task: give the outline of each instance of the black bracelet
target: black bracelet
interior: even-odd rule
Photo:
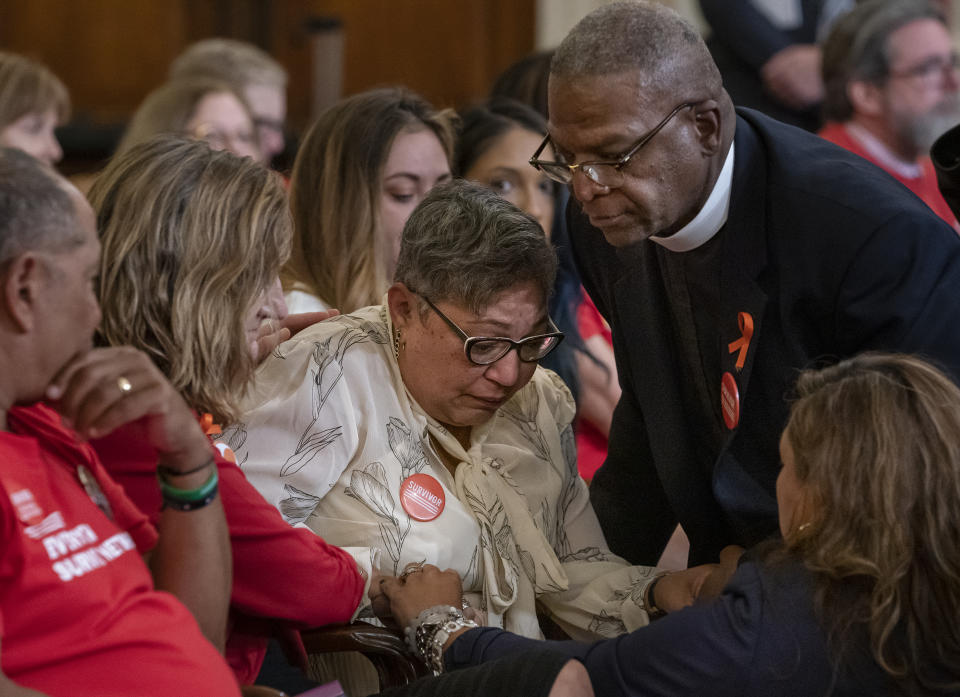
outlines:
[[[164,465],[158,465],[157,472],[160,477],[166,479],[170,477],[185,476],[199,472],[215,463],[215,458],[211,456],[209,459],[200,465],[192,469],[185,471],[179,471]]]
[[[663,573],[656,576],[647,587],[646,596],[645,609],[650,620],[657,619],[667,614],[663,609],[659,608],[656,604],[654,593],[656,586],[660,580],[668,574]]]
[[[218,492],[218,487],[215,487],[212,491],[203,498],[196,501],[185,501],[164,497],[162,496],[163,508],[170,508],[177,511],[184,512],[190,512],[205,507],[211,503],[217,498]]]

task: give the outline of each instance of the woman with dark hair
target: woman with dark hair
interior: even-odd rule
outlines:
[[[507,98],[496,98],[463,112],[461,131],[454,164],[457,175],[485,185],[535,218],[549,235],[558,255],[559,265],[550,305],[551,314],[567,340],[541,364],[557,372],[573,393],[578,407],[578,420],[576,426],[579,473],[588,481],[603,462],[613,410],[620,395],[609,329],[583,290],[573,264],[562,215],[557,215],[556,200],[562,193],[551,180],[530,166],[527,161],[540,143],[547,126],[542,116],[526,105]]]

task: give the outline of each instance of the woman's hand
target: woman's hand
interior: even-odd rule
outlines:
[[[441,571],[433,565],[425,564],[420,570],[407,574],[404,578],[388,577],[380,579],[379,585],[389,600],[392,616],[400,627],[405,627],[424,610],[437,605],[449,605],[459,608],[461,604],[462,592],[461,580],[457,572],[452,570]]]
[[[269,318],[260,323],[256,338],[251,342],[250,350],[258,364],[263,362],[270,354],[276,348],[285,341],[309,326],[338,315],[339,310],[333,310],[302,313],[288,315],[282,319]]]

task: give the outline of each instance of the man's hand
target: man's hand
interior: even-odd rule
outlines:
[[[405,627],[424,610],[437,605],[449,605],[460,608],[462,593],[461,579],[456,571],[451,570],[441,571],[433,565],[425,564],[420,571],[410,573],[403,578],[388,577],[382,578],[379,584],[389,601],[393,617],[400,627]]]
[[[718,597],[737,568],[740,557],[745,550],[741,547],[734,545],[724,547],[720,554],[720,564],[716,565],[712,574],[702,584],[699,595],[697,600],[708,600]]]
[[[302,313],[288,315],[282,319],[266,319],[260,325],[256,338],[252,343],[250,349],[258,364],[264,361],[274,349],[292,336],[312,325],[338,315],[340,311],[334,310]]]
[[[654,596],[652,600],[656,607],[666,612],[674,612],[688,606],[692,605],[700,598],[702,585],[718,569],[716,564],[706,564],[687,569],[669,573],[661,577],[653,589]]]
[[[46,397],[69,425],[83,438],[101,437],[124,425],[139,429],[144,440],[158,450],[162,463],[176,470],[194,468],[210,457],[210,444],[187,405],[148,357],[140,351],[129,347],[96,348],[72,360],[54,378],[46,391]]]
[[[776,98],[787,106],[797,110],[807,109],[822,101],[825,93],[821,75],[821,63],[822,55],[819,46],[811,44],[796,44],[783,49],[771,57],[761,69],[761,79],[766,89]]]

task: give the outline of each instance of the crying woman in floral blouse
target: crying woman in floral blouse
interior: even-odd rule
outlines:
[[[376,587],[377,574],[399,575],[408,564],[425,562],[460,573],[467,603],[480,611],[484,622],[530,637],[541,637],[537,606],[573,638],[588,640],[623,633],[648,623],[647,587],[659,574],[656,568],[631,566],[608,550],[578,472],[572,424],[576,410],[569,391],[555,374],[537,365],[563,338],[546,313],[547,301],[555,272],[555,255],[534,219],[478,185],[459,182],[436,188],[415,211],[405,226],[395,280],[381,304],[317,324],[283,344],[261,367],[241,421],[230,434],[247,477],[292,525],[305,526],[351,552]],[[655,601],[666,611],[691,602],[709,568],[703,567],[673,575],[658,585]]]

